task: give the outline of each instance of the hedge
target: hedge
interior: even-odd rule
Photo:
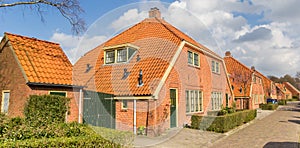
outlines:
[[[237,126],[239,126],[252,120],[256,117],[256,110],[243,110],[245,111],[236,112],[231,114],[227,114],[223,116],[205,116],[193,115],[191,119],[192,120],[191,127],[191,128],[198,129],[206,130],[211,131],[222,133],[226,132],[236,127]]]
[[[276,110],[278,108],[278,104],[274,104],[268,103],[270,104],[259,104],[259,108],[261,108],[263,110]]]
[[[287,100],[279,100],[278,103],[278,105],[286,105],[287,104]]]
[[[96,134],[92,134],[94,135],[85,136],[69,137],[50,138],[36,139],[21,140],[17,141],[13,141],[7,142],[0,144],[0,148],[13,147],[93,147],[91,148],[97,147],[104,148],[108,147],[117,148],[122,147],[118,144],[116,144],[107,140]]]

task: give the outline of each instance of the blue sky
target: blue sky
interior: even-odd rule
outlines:
[[[8,8],[0,8],[0,39],[4,32],[8,32],[56,42],[60,43],[65,52],[73,63],[83,54],[111,37],[117,33],[125,29],[147,17],[147,11],[150,6],[157,6],[162,12],[163,17],[167,21],[209,48],[222,56],[229,50],[233,56],[249,67],[253,65],[260,71],[266,75],[271,75],[280,76],[284,74],[294,75],[296,71],[300,71],[300,29],[300,17],[299,0],[272,0],[271,4],[269,0],[245,0],[241,1],[237,0],[173,0],[150,1],[144,0],[139,1],[133,0],[103,0],[97,1],[93,0],[80,0],[81,6],[85,11],[82,15],[89,29],[85,35],[76,37],[72,36],[71,27],[66,19],[61,16],[56,9],[47,7],[43,9],[46,22],[42,23],[39,15],[27,7],[19,6]]]

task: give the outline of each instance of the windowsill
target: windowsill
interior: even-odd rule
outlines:
[[[211,72],[214,74],[220,75],[222,74],[215,72]]]
[[[188,64],[189,67],[191,67],[195,68],[200,69],[200,66],[196,66],[191,64]]]
[[[195,114],[203,114],[205,112],[201,111],[199,112],[194,112],[186,113],[187,116],[191,116]]]

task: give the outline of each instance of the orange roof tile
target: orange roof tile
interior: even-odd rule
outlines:
[[[55,84],[66,85],[72,85],[72,65],[63,51],[59,45],[59,44],[33,38],[18,35],[9,33],[5,33],[5,35],[9,41],[18,59],[20,64],[24,71],[27,78],[28,82],[35,83]]]
[[[225,56],[224,59],[225,64],[228,72],[230,81],[234,88],[233,91],[235,97],[249,97],[250,95],[250,90],[252,78],[253,71],[249,68],[232,57],[230,56]],[[243,90],[241,94],[240,89],[240,88],[244,88],[241,90]],[[246,86],[246,90],[245,88]],[[245,90],[247,91],[244,91]]]
[[[213,52],[201,45],[162,19],[154,18],[148,18],[144,20],[112,38],[100,46],[92,50],[82,57],[74,66],[74,75],[79,79],[81,85],[86,85],[88,89],[100,92],[112,94],[120,96],[133,95],[149,95],[153,94],[166,71],[180,43],[184,40],[193,44],[209,52],[214,54]],[[129,43],[140,48],[137,51],[133,56],[131,60],[126,63],[118,64],[104,64],[104,52],[103,47],[107,47],[125,44]],[[139,70],[143,71],[143,79],[144,85],[140,87],[138,85]],[[126,79],[122,79],[125,67],[130,73]],[[85,73],[87,63],[93,67],[91,72]],[[138,54],[141,59],[140,61],[136,61]]]

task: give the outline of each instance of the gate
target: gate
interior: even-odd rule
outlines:
[[[115,101],[113,100],[113,96],[109,94],[99,93],[91,91],[84,91],[83,113],[83,117],[84,123],[90,124],[90,125],[103,127],[115,129]]]

